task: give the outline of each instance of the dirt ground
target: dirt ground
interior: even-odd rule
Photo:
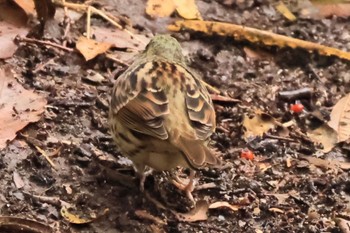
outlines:
[[[199,189],[193,192],[195,200],[205,200],[209,203],[225,201],[239,207],[237,211],[226,208],[208,209],[208,220],[192,222],[179,220],[174,213],[188,213],[193,207],[185,195],[169,182],[165,173],[157,172],[147,178],[144,193],[139,191],[137,178],[129,161],[120,155],[109,133],[107,121],[109,94],[115,78],[127,67],[101,56],[88,62],[77,52],[69,52],[47,46],[21,42],[15,56],[0,63],[9,64],[21,75],[20,82],[27,88],[34,89],[47,97],[48,105],[41,120],[26,127],[0,154],[0,214],[29,218],[49,225],[59,232],[277,232],[348,232],[338,219],[350,220],[350,189],[349,170],[323,168],[309,163],[303,156],[323,158],[342,161],[349,161],[349,148],[345,143],[337,145],[331,152],[325,154],[311,141],[294,132],[298,129],[305,133],[306,124],[317,122],[310,112],[318,112],[324,119],[328,119],[331,108],[340,98],[350,92],[349,62],[333,57],[328,57],[288,48],[280,49],[254,45],[247,42],[239,42],[229,38],[214,37],[196,33],[180,32],[171,34],[178,39],[189,59],[190,66],[199,72],[205,81],[240,102],[215,102],[217,117],[217,129],[212,137],[213,147],[219,150],[225,165],[222,169],[203,169],[197,173]],[[205,19],[229,22],[258,28],[350,51],[350,21],[334,17],[320,20],[300,19],[292,23],[283,18],[268,1],[246,1],[238,6],[229,2],[198,0],[199,9]],[[102,0],[97,4],[113,14],[127,16],[139,33],[148,37],[153,33],[169,33],[165,28],[174,18],[152,20],[144,14],[145,1],[140,1]],[[244,114],[252,114],[256,108],[284,122],[294,118],[298,124],[287,137],[279,137],[275,131],[248,141],[244,140],[242,122]],[[74,205],[76,213],[87,216],[94,214],[99,217],[89,224],[72,224],[61,217],[59,205],[52,200],[60,200]],[[282,99],[279,92],[297,90],[306,87],[311,88],[311,94],[295,99]],[[307,111],[299,115],[290,113],[289,106],[297,100],[301,101]],[[70,37],[84,31],[85,23],[84,17],[72,25]],[[247,147],[255,153],[256,157],[252,162],[240,157],[240,151]],[[54,169],[33,145],[38,145],[50,155],[58,169]],[[246,48],[264,51],[265,57],[254,59],[246,54]],[[105,77],[102,82],[95,82],[85,78],[93,71]],[[109,25],[99,17],[93,17],[92,24],[97,25]],[[15,175],[23,180],[24,186],[19,188],[13,183]],[[39,197],[50,197],[46,201]],[[42,69],[35,69],[45,63]]]

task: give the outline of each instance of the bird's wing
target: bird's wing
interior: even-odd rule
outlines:
[[[120,77],[117,80],[112,95],[115,95],[112,99],[110,111],[123,125],[136,132],[152,136],[164,140],[168,138],[168,134],[163,124],[164,120],[164,115],[169,114],[168,104],[168,100],[163,88],[155,82],[158,78],[148,74],[153,70],[156,63],[152,62],[145,62],[145,63],[138,65],[126,72]]]
[[[214,153],[207,147],[206,142],[215,129],[216,122],[215,115],[215,111],[209,94],[206,89],[193,71],[183,67],[178,67],[177,69],[180,73],[180,78],[183,74],[186,77],[182,79],[184,83],[185,106],[190,122],[195,134],[189,134],[185,132],[178,133],[173,143],[182,151],[191,165],[195,168],[200,167],[207,163],[209,164],[216,165],[220,163],[220,162]]]
[[[186,96],[185,98],[188,115],[192,123],[192,125],[195,130],[198,139],[205,140],[212,134],[215,129],[216,123],[215,115],[215,111],[213,107],[212,101],[208,92],[206,88],[196,76],[196,74],[192,71],[188,70],[188,75],[192,75],[192,79],[188,79],[186,86]]]

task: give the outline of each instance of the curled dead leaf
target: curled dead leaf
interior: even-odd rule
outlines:
[[[209,206],[207,202],[203,200],[201,200],[197,202],[195,208],[190,211],[191,212],[185,213],[180,213],[173,211],[172,210],[173,213],[179,221],[190,222],[203,221],[208,219],[207,213],[209,208]]]
[[[232,210],[233,211],[238,211],[240,206],[236,205],[233,205],[229,203],[224,201],[219,201],[221,202],[215,202],[209,205],[209,209],[224,208],[222,207],[227,208],[228,208]]]
[[[79,51],[84,57],[86,61],[88,61],[92,59],[101,54],[105,53],[112,45],[112,44],[104,42],[98,42],[92,39],[89,39],[83,36],[80,36],[76,44],[76,47]]]
[[[338,136],[337,132],[327,124],[324,123],[319,127],[315,129],[308,129],[307,135],[313,142],[321,144],[323,147],[322,152],[327,153],[332,150],[335,145],[336,145]]]
[[[333,108],[330,116],[330,120],[327,124],[332,128],[338,133],[337,142],[347,141],[350,137],[350,94],[349,94],[342,98],[341,98]]]
[[[33,91],[24,89],[16,80],[10,68],[7,66],[0,69],[0,123],[0,149],[5,147],[7,141],[15,138],[17,132],[27,125],[28,123],[37,121],[41,118],[41,114],[44,112],[46,103],[47,103],[45,98],[37,94]]]
[[[22,232],[43,233],[49,233],[53,232],[53,229],[49,226],[44,224],[37,221],[24,218],[15,217],[11,216],[0,216],[0,232]]]
[[[260,112],[262,111],[257,111],[255,115],[252,117],[245,115],[243,120],[244,134],[244,139],[247,141],[250,137],[254,137],[261,136],[265,133],[272,129],[276,128],[276,120],[271,116],[265,113]]]

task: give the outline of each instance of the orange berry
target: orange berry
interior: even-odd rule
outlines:
[[[249,160],[253,160],[255,157],[254,153],[248,149],[243,149],[241,152],[241,158],[243,158]]]
[[[295,103],[297,104],[293,104],[290,106],[290,110],[295,113],[300,113],[304,110],[304,106],[300,103]]]

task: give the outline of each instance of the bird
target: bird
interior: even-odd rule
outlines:
[[[195,171],[206,166],[217,166],[222,163],[216,152],[207,145],[216,127],[216,116],[212,100],[200,76],[193,70],[188,67],[179,42],[173,36],[160,34],[153,37],[142,52],[135,57],[133,63],[116,79],[112,91],[109,112],[109,123],[112,136],[120,152],[131,160],[137,172],[140,176],[140,187],[143,191],[145,179],[145,167],[158,171],[169,171],[179,167],[190,169],[190,182],[183,188],[189,199],[194,200],[191,192],[193,191]]]

